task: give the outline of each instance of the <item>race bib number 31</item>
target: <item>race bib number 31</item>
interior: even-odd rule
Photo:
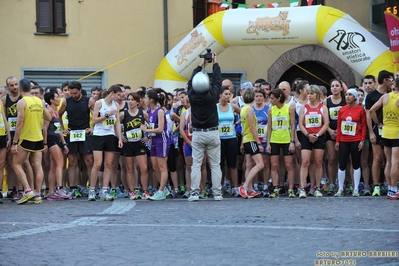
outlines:
[[[126,135],[129,142],[136,142],[140,140],[141,140],[142,136],[142,132],[140,128],[138,128],[136,129],[130,130],[126,132]]]
[[[71,130],[70,133],[70,142],[72,142],[85,141],[86,131],[84,130]]]

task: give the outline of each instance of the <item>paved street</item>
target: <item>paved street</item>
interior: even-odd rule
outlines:
[[[20,206],[6,200],[0,207],[0,265],[263,265],[320,265],[339,262],[343,265],[399,265],[398,251],[399,247],[399,201],[389,201],[385,197],[375,198],[368,197],[354,198],[348,196],[343,198],[324,198],[290,199],[283,197],[276,199],[257,198],[247,200],[229,197],[220,202],[215,202],[212,198],[190,203],[185,199],[168,199],[162,202],[138,201],[119,199],[113,202],[89,202],[85,199],[77,199],[60,202],[43,201],[42,205],[28,204]],[[395,251],[388,253],[375,253],[371,251]],[[363,251],[362,253],[343,253],[342,252]],[[386,257],[372,257],[377,255]]]

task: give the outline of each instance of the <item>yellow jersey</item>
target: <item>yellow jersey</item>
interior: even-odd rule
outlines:
[[[269,121],[271,120],[272,126],[271,127],[271,132],[270,143],[285,144],[289,144],[291,140],[290,123],[290,116],[289,111],[290,105],[286,104],[284,104],[280,110],[277,106],[272,106],[271,111],[271,119],[269,117]]]
[[[393,92],[389,93],[389,98],[387,103],[383,108],[383,120],[382,137],[388,139],[399,139],[399,109],[396,103],[399,99],[399,94],[397,93]]]
[[[253,108],[249,105],[246,105],[242,107],[240,113],[241,121],[243,136],[243,143],[253,142],[257,142],[259,140],[256,140],[251,131],[251,129],[248,121],[247,110],[249,108]],[[254,124],[256,131],[258,128],[258,123],[254,113],[253,117],[254,123]]]
[[[44,106],[43,105],[42,100],[37,97],[33,96],[24,96],[23,98],[26,103],[26,106],[24,112],[24,122],[19,141],[20,144],[24,140],[35,142],[43,140],[42,128],[41,127],[42,123]]]

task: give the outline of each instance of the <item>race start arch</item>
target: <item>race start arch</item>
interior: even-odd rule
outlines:
[[[170,91],[179,87],[184,87],[191,75],[193,69],[200,63],[199,55],[204,52],[207,47],[218,54],[230,46],[296,44],[294,45],[315,44],[321,44],[331,51],[362,76],[369,74],[377,76],[379,71],[384,69],[395,73],[394,57],[390,49],[364,28],[349,15],[335,8],[324,6],[308,6],[291,8],[234,9],[218,12],[206,18],[185,37],[167,54],[158,67],[155,77],[154,86]]]

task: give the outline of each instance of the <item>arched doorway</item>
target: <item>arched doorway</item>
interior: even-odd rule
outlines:
[[[305,45],[293,49],[286,52],[279,57],[268,70],[268,79],[272,86],[273,87],[277,86],[281,81],[285,80],[291,83],[295,78],[300,77],[307,80],[312,84],[324,85],[329,93],[329,81],[334,78],[344,81],[348,86],[356,84],[355,75],[349,66],[329,50],[321,46],[315,45]]]
[[[329,94],[330,94],[330,90],[329,81],[335,77],[333,73],[325,66],[322,63],[314,61],[305,61],[297,64],[288,69],[280,78],[276,84],[276,86],[283,81],[287,81],[291,84],[294,79],[299,78],[309,81],[310,84],[322,85],[326,87]]]

